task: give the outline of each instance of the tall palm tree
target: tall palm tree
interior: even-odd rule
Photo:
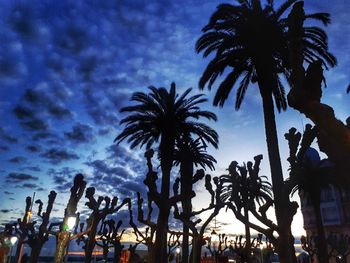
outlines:
[[[247,89],[250,83],[257,82],[262,101],[265,125],[265,131],[272,179],[276,218],[279,226],[279,243],[286,244],[277,248],[282,262],[296,262],[293,245],[294,241],[289,224],[290,218],[294,215],[289,215],[291,209],[285,209],[290,205],[289,198],[283,191],[283,176],[278,144],[273,97],[278,111],[285,110],[287,106],[284,89],[279,75],[283,75],[290,82],[290,75],[289,48],[287,22],[283,15],[297,0],[288,0],[275,10],[272,0],[268,0],[266,6],[262,6],[260,0],[240,0],[238,5],[225,4],[219,5],[213,14],[207,26],[203,28],[203,34],[196,43],[196,52],[203,52],[205,57],[213,53],[214,57],[205,69],[199,82],[199,86],[202,90],[207,85],[210,90],[219,75],[224,74],[228,68],[228,73],[220,84],[214,98],[214,105],[223,106],[236,83],[240,79],[236,96],[235,108],[239,110]],[[304,27],[303,38],[304,51],[303,49],[304,61],[309,62],[319,60],[323,61],[324,65],[334,66],[337,62],[333,55],[328,52],[327,36],[323,30],[317,27]],[[310,18],[322,21],[325,25],[330,22],[329,14],[323,13],[305,15],[304,19]]]
[[[172,83],[169,91],[164,88],[149,87],[150,93],[137,92],[133,94],[131,100],[137,103],[136,105],[121,108],[121,112],[126,112],[130,115],[121,120],[121,123],[126,125],[125,129],[114,140],[120,142],[126,139],[131,144],[131,148],[138,146],[143,146],[150,147],[159,141],[158,152],[162,174],[161,185],[161,198],[159,206],[159,212],[157,222],[155,249],[159,255],[159,262],[167,262],[167,237],[168,219],[170,211],[169,195],[170,183],[170,175],[174,159],[175,141],[184,134],[189,134],[196,135],[215,146],[217,142],[217,133],[204,123],[194,121],[194,119],[205,118],[209,120],[217,120],[216,115],[212,112],[200,110],[199,105],[207,100],[200,94],[189,97],[188,96],[192,89],[188,89],[181,95],[177,95],[175,83]]]
[[[181,194],[183,197],[182,203],[183,215],[188,221],[190,218],[190,214],[192,211],[192,205],[191,201],[192,197],[193,184],[195,183],[193,175],[194,175],[194,166],[199,166],[205,169],[207,166],[210,170],[214,170],[214,164],[217,161],[211,155],[207,154],[206,149],[207,147],[205,141],[200,138],[200,137],[194,140],[192,137],[185,133],[176,143],[175,160],[175,165],[180,165],[180,174]],[[182,255],[182,263],[188,263],[189,253],[189,227],[183,223]],[[218,137],[216,138],[216,142],[213,146],[217,148]]]

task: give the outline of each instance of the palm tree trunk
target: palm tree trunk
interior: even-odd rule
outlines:
[[[161,195],[159,207],[159,212],[157,222],[156,231],[155,246],[155,250],[157,254],[157,262],[167,262],[167,242],[168,220],[171,208],[169,203],[170,185],[170,176],[173,160],[173,155],[175,140],[171,140],[170,138],[163,138],[160,144],[161,162],[162,177],[161,186]]]
[[[297,262],[295,254],[294,243],[294,238],[291,232],[291,223],[293,216],[291,206],[289,199],[288,193],[284,193],[284,182],[281,162],[278,143],[278,139],[275,118],[274,107],[272,97],[272,87],[276,81],[273,78],[273,74],[269,72],[266,72],[267,64],[258,71],[259,81],[259,87],[263,103],[263,108],[265,127],[268,154],[270,166],[275,207],[275,212],[279,231],[278,244],[277,249],[281,263],[295,263]],[[268,80],[266,76],[272,77]]]

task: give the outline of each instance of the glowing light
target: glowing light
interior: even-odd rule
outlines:
[[[177,247],[175,251],[177,255],[178,254],[180,253],[180,247]]]
[[[10,242],[12,246],[15,245],[18,240],[17,236],[13,236],[11,237],[10,238]]]
[[[68,231],[74,230],[72,229],[74,228],[76,224],[76,220],[77,220],[75,216],[69,216],[67,220],[67,223]]]

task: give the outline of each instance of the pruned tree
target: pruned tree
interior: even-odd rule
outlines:
[[[70,190],[70,197],[67,205],[65,211],[63,222],[59,223],[60,227],[58,233],[52,233],[56,235],[56,248],[54,262],[57,263],[62,263],[65,254],[67,246],[70,240],[77,237],[76,235],[72,236],[68,230],[68,226],[67,222],[69,217],[73,216],[77,217],[77,206],[85,190],[86,184],[83,174],[77,174],[74,179],[73,185]],[[84,233],[79,233],[82,234]]]
[[[335,117],[334,110],[329,105],[321,103],[322,93],[322,82],[325,81],[322,66],[327,65],[317,58],[312,60],[306,71],[302,63],[307,55],[305,51],[307,44],[303,40],[305,15],[302,0],[294,6],[292,11],[287,20],[289,29],[291,70],[291,81],[292,87],[287,97],[289,105],[293,108],[302,113],[316,125],[318,131],[317,135],[318,143],[320,150],[324,152],[335,165],[336,169],[334,175],[342,184],[349,184],[350,180],[348,173],[350,169],[350,164],[348,161],[350,158],[350,131],[346,125]],[[326,33],[322,30],[309,29],[308,33],[316,39],[322,42],[327,41]],[[314,45],[321,50],[322,50],[322,45]],[[335,59],[329,56],[328,59],[332,59],[336,63]]]
[[[290,236],[293,240],[285,244],[280,242],[281,231],[290,227],[285,226],[282,228],[271,220],[267,215],[268,209],[272,207],[275,203],[271,193],[271,184],[267,181],[265,177],[259,175],[261,161],[262,159],[262,155],[254,156],[254,162],[248,162],[247,165],[238,166],[238,162],[232,161],[228,169],[229,175],[221,175],[220,179],[223,189],[221,196],[222,200],[226,203],[226,207],[232,211],[237,219],[246,225],[246,232],[248,227],[253,229],[265,235],[274,245],[277,251],[285,251],[279,247],[291,244],[294,244],[294,238]],[[293,211],[289,211],[289,217],[284,219],[284,223],[291,225],[293,217],[297,210],[298,206],[297,202],[292,202],[293,206],[292,207]],[[260,223],[258,224],[252,221],[248,216],[249,213]],[[250,238],[248,234],[249,239],[246,238],[247,242],[250,242]],[[250,248],[249,243],[245,248]],[[290,194],[284,193],[288,196]]]
[[[108,255],[110,248],[114,248],[114,253],[113,262],[115,263],[119,263],[120,259],[121,253],[124,247],[121,243],[121,240],[125,230],[119,231],[122,224],[122,220],[119,220],[117,225],[113,219],[108,219],[110,220],[106,220],[102,223],[101,230],[100,232],[99,230],[99,237],[96,241],[96,245],[100,246],[103,250],[103,259],[104,259],[106,263],[108,259]]]
[[[144,183],[148,187],[147,198],[147,215],[145,215],[143,204],[144,200],[139,192],[137,192],[137,221],[147,227],[142,231],[134,221],[133,217],[133,213],[130,201],[128,204],[129,216],[130,218],[129,223],[132,228],[136,238],[136,244],[130,248],[130,253],[131,261],[135,257],[134,253],[138,245],[142,244],[146,246],[148,250],[148,262],[156,262],[155,239],[156,223],[152,221],[152,217],[153,209],[152,204],[154,200],[158,198],[158,195],[156,187],[157,173],[153,171],[153,166],[151,160],[154,154],[153,150],[148,150],[150,151],[146,151],[145,156],[147,160],[148,170]]]
[[[333,176],[334,174],[334,165],[327,159],[321,160],[317,150],[311,147],[311,145],[317,135],[317,129],[309,124],[306,124],[304,132],[302,136],[295,128],[291,128],[288,133],[285,134],[285,138],[288,140],[289,150],[290,148],[288,160],[290,164],[290,176],[286,182],[287,192],[291,192],[292,196],[297,191],[302,198],[307,198],[310,202],[314,211],[317,232],[315,236],[317,236],[317,252],[318,262],[323,263],[328,263],[328,258],[326,237],[323,225],[321,210],[321,194],[323,190],[331,185],[336,183]]]
[[[262,243],[262,234],[258,234],[258,236],[248,241],[244,238],[243,239],[243,235],[237,236],[231,240],[230,239],[230,243],[229,248],[230,252],[234,254],[236,258],[235,258],[238,263],[251,262],[255,257],[256,259],[256,253],[253,253],[254,251],[256,252]]]
[[[26,242],[31,249],[30,257],[32,263],[38,262],[41,250],[44,244],[48,241],[49,237],[49,226],[50,216],[57,193],[52,190],[48,196],[48,201],[45,213],[43,210],[43,202],[39,199],[34,202],[38,205],[38,209],[37,216],[41,219],[41,223],[39,227],[35,227],[35,223],[29,225],[28,230],[28,238]]]
[[[199,263],[201,255],[201,249],[206,243],[204,235],[206,229],[209,224],[224,206],[224,202],[220,198],[220,194],[222,189],[222,185],[218,178],[214,176],[213,181],[208,173],[205,177],[205,187],[211,197],[211,202],[207,207],[197,211],[191,211],[190,215],[185,215],[179,208],[177,202],[174,202],[174,218],[179,220],[186,224],[192,232],[192,249],[190,257],[191,258],[190,262],[195,263]],[[182,200],[179,194],[179,179],[177,179],[174,184],[173,188],[174,194],[174,199]],[[197,219],[199,215],[206,211],[210,212],[209,216],[205,219],[201,225],[199,225],[202,221],[201,219]],[[204,173],[204,171],[197,171],[197,174]],[[213,188],[212,181],[214,182],[215,188]],[[194,192],[191,198],[195,197]],[[197,182],[195,179],[193,183]]]
[[[31,220],[30,219],[32,214],[32,198],[29,196],[27,196],[26,199],[25,213],[22,219],[20,218],[17,219],[17,223],[15,229],[16,234],[18,238],[18,241],[16,251],[16,259],[18,259],[21,257],[24,243],[26,240],[28,236],[28,229],[31,228],[34,223],[29,221]]]
[[[224,234],[218,234],[218,239],[217,241],[212,240],[212,237],[209,238],[206,247],[210,254],[215,257],[223,255],[225,251],[229,249],[229,242],[228,237],[227,235],[223,233]]]
[[[119,211],[123,206],[129,202],[129,198],[125,198],[121,203],[122,204],[117,205],[118,201],[118,197],[113,197],[112,201],[108,196],[103,197],[99,196],[96,200],[95,195],[95,187],[90,187],[86,189],[86,195],[85,195],[89,202],[86,202],[86,206],[92,210],[92,212],[87,220],[87,227],[89,230],[87,239],[84,247],[85,253],[85,262],[91,263],[92,253],[94,248],[96,244],[96,235],[98,228],[99,224],[107,217],[107,215],[113,214]]]

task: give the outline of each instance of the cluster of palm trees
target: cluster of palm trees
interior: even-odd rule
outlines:
[[[301,37],[297,44],[302,48],[302,58],[305,63],[315,63],[319,61],[326,67],[336,66],[336,59],[328,50],[327,35],[321,28],[314,26],[304,26],[304,21],[308,19],[320,20],[325,26],[330,23],[329,13],[304,14],[303,1],[287,0],[276,9],[273,0],[267,0],[264,7],[260,0],[238,0],[238,5],[226,4],[219,5],[211,17],[196,45],[196,51],[205,57],[213,55],[199,81],[199,86],[202,90],[206,85],[210,90],[217,81],[219,76],[224,76],[218,86],[213,103],[222,107],[238,82],[235,106],[237,110],[241,107],[248,87],[251,83],[256,83],[262,100],[267,145],[272,181],[272,191],[278,228],[277,243],[282,244],[276,248],[282,262],[296,262],[294,247],[294,239],[291,232],[291,224],[295,211],[295,204],[290,201],[289,193],[285,191],[277,134],[274,103],[279,113],[287,108],[284,83],[281,78],[285,79],[289,84],[294,82],[292,68],[295,58],[290,56],[294,38],[298,33]],[[202,154],[207,143],[217,147],[218,141],[218,134],[207,125],[193,120],[203,117],[215,121],[217,116],[210,112],[200,110],[198,105],[206,100],[200,95],[188,96],[190,89],[181,95],[177,95],[174,82],[170,89],[150,87],[150,93],[137,92],[131,97],[138,105],[123,108],[121,111],[130,114],[120,122],[126,125],[125,130],[115,139],[119,142],[127,139],[132,148],[139,146],[151,147],[157,145],[162,175],[161,192],[164,200],[159,210],[156,234],[156,248],[162,261],[166,261],[166,235],[170,208],[168,203],[171,170],[175,163],[179,163],[181,170],[181,192],[186,193],[190,191],[194,163],[211,168],[214,160],[211,156]],[[289,31],[293,23],[298,23],[302,26],[300,32]],[[190,210],[191,206],[189,202],[183,201],[184,210]],[[284,14],[292,7],[288,17]],[[201,154],[200,160],[193,152]],[[186,158],[192,155],[194,159]]]

